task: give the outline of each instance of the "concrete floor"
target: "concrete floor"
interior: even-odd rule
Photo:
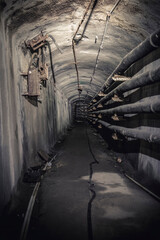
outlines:
[[[39,201],[39,206],[38,215],[33,217],[28,235],[28,239],[47,239],[64,240],[68,239],[83,240],[91,239],[98,240],[111,239],[118,240],[145,239],[145,238],[154,240],[159,239],[160,231],[159,225],[160,221],[160,203],[155,200],[126,178],[115,165],[115,160],[101,139],[95,134],[91,128],[87,130],[89,137],[90,145],[99,164],[93,164],[92,187],[92,193],[89,189],[90,163],[95,162],[89,149],[85,126],[80,124],[75,127],[60,145],[60,154],[51,170],[45,175],[40,188],[38,197]],[[91,200],[95,190],[96,195],[91,203]]]

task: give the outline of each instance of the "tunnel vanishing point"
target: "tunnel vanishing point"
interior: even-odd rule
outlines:
[[[46,169],[52,168],[55,163],[62,156],[58,153],[57,144],[66,146],[66,142],[72,139],[71,150],[65,150],[67,156],[81,162],[82,154],[85,148],[82,143],[87,139],[86,143],[94,161],[100,167],[98,156],[95,158],[93,151],[98,151],[98,146],[95,142],[101,139],[104,149],[101,153],[101,157],[107,150],[112,156],[112,165],[117,164],[117,169],[122,167],[121,174],[140,184],[142,188],[148,189],[152,196],[160,199],[160,100],[160,0],[154,0],[70,0],[48,0],[44,1],[38,0],[0,0],[0,7],[0,212],[2,216],[8,207],[14,209],[24,184],[31,184],[33,188],[37,185],[37,192],[48,173]],[[95,165],[87,165],[90,194],[94,195],[93,185],[91,181],[92,175],[96,177]],[[103,172],[98,178],[111,183],[113,179],[106,177],[105,166]],[[88,224],[88,239],[94,239],[94,226],[91,234],[92,227]],[[66,165],[67,163],[74,173],[74,163],[66,158]],[[95,203],[89,202],[88,215]],[[114,236],[110,233],[110,239],[122,239]],[[61,236],[54,239],[69,239]],[[71,157],[67,155],[68,151],[72,151]],[[123,234],[123,239],[131,239],[131,235],[125,238]],[[79,169],[83,168],[82,164],[78,163]],[[79,147],[74,146],[78,140]],[[87,159],[87,153],[82,157]],[[28,206],[30,197],[26,201]],[[20,222],[24,222],[24,215]]]

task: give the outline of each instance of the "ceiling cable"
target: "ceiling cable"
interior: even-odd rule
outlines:
[[[59,52],[62,54],[63,52],[61,48],[60,48],[55,39],[50,33],[48,36],[50,38],[51,38]]]
[[[50,62],[51,66],[51,70],[54,84],[54,87],[56,85],[56,81],[55,76],[54,69],[53,65],[54,67],[53,62],[52,53],[50,43],[47,41],[46,41],[49,51]]]
[[[77,79],[78,89],[79,87],[79,74],[78,70],[77,61],[75,50],[75,43],[73,38],[72,40],[72,47],[73,51],[74,61],[76,71]]]
[[[91,10],[87,20],[84,27],[83,32],[81,33],[79,38],[77,39],[75,39],[76,45],[82,40],[85,32],[87,28],[88,24],[90,20],[95,7],[96,7],[98,0],[94,0],[94,2]],[[92,1],[91,2],[92,4]]]
[[[98,63],[100,52],[103,48],[104,40],[106,33],[108,24],[111,16],[115,9],[121,1],[122,0],[117,0],[117,1],[113,7],[109,12],[107,12],[106,20],[103,34],[100,46],[99,47],[97,55],[95,64],[91,78],[89,85],[90,87],[94,78],[95,73],[98,66]],[[88,92],[87,92],[85,100],[86,100],[88,96]]]
[[[87,14],[92,3],[92,0],[89,2],[89,4],[86,10],[80,23],[79,24],[77,29],[72,39],[72,47],[74,59],[75,68],[77,77],[77,81],[79,94],[79,96],[81,92],[80,85],[79,74],[78,70],[77,61],[75,49],[75,44],[77,43],[75,38],[83,22],[84,21]],[[79,40],[80,41],[82,38]],[[84,34],[84,31],[83,32]]]

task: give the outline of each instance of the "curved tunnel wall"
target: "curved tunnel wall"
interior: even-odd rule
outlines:
[[[0,139],[0,153],[2,174],[0,176],[0,180],[2,196],[0,205],[3,206],[8,202],[12,192],[15,188],[23,170],[36,162],[36,158],[37,150],[42,149],[49,152],[50,147],[54,145],[58,138],[72,121],[75,108],[74,104],[79,101],[75,68],[71,42],[78,25],[81,20],[89,1],[81,0],[72,1],[68,0],[52,1],[54,0],[42,1],[25,1],[21,0],[15,1],[6,0],[6,6],[1,13],[0,28],[1,32],[0,37],[0,59],[2,60],[0,66],[0,90],[1,94],[0,98],[1,102],[0,127],[1,134]],[[89,84],[95,65],[97,54],[103,34],[106,17],[106,13],[112,9],[114,2],[109,0],[98,0],[95,8],[88,25],[83,38],[79,45],[76,45],[77,60],[80,77],[80,84],[83,89],[81,96],[81,102],[89,103],[93,96],[98,92],[102,85],[120,61],[125,55],[159,26],[160,20],[158,9],[159,1],[155,0],[153,5],[151,1],[137,0],[133,2],[125,0],[116,8],[115,12],[111,17],[105,38],[105,44],[103,45],[94,78],[91,87]],[[40,101],[28,99],[22,95],[26,90],[26,79],[20,74],[27,71],[31,56],[29,51],[24,48],[24,41],[32,38],[41,32],[41,29],[45,35],[47,33],[53,35],[63,54],[60,53],[53,41],[50,40],[56,83],[56,88],[54,88],[52,75],[50,67],[49,51],[46,48],[46,57],[49,68],[49,80],[47,80],[47,86],[41,90],[42,92]],[[81,30],[78,34],[81,36]]]
[[[35,97],[29,98],[21,95],[26,92],[27,79],[20,74],[26,72],[27,72],[31,56],[29,52],[24,53],[19,45],[19,40],[16,34],[8,34],[4,29],[5,27],[1,21],[0,49],[1,67],[0,90],[1,92],[0,97],[1,103],[0,126],[0,165],[2,174],[0,176],[0,182],[1,196],[0,201],[1,211],[3,207],[9,200],[13,191],[16,191],[16,187],[19,179],[25,169],[38,163],[37,156],[37,151],[42,150],[48,153],[62,134],[63,135],[70,124],[72,120],[72,115],[68,100],[60,89],[54,87],[53,79],[51,73],[46,85],[47,86],[42,88],[39,102]]]

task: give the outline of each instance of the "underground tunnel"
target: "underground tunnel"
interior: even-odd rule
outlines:
[[[33,0],[0,0],[0,172],[0,212],[1,218],[0,239],[4,240],[9,239],[25,240],[46,239],[62,240],[66,239],[101,240],[122,240],[143,239],[158,240],[160,236],[159,226],[160,222],[160,99],[160,0],[154,0],[58,0]]]

